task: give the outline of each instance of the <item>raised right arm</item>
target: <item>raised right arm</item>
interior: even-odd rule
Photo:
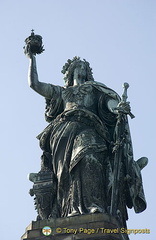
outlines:
[[[32,54],[28,56],[29,58],[30,63],[29,61],[28,79],[28,83],[31,88],[38,93],[46,98],[51,99],[53,94],[53,85],[41,82],[38,80],[38,76],[36,63],[36,59],[34,55]]]

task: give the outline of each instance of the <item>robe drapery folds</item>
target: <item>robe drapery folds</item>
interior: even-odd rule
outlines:
[[[57,199],[59,216],[68,216],[74,212],[79,214],[88,213],[92,213],[95,208],[100,212],[107,212],[109,208],[111,200],[111,196],[113,167],[114,156],[112,152],[114,142],[116,138],[116,132],[117,114],[112,113],[108,108],[107,102],[112,99],[120,103],[120,97],[113,90],[98,82],[87,82],[74,92],[73,87],[65,88],[48,84],[53,94],[52,99],[46,99],[46,110],[45,112],[46,120],[50,122],[49,124],[37,138],[40,140],[41,149],[45,152],[50,152],[51,156],[49,160],[52,162],[52,170],[56,176],[57,180]],[[130,208],[134,207],[135,211],[138,212],[145,210],[146,206],[142,183],[140,168],[133,159],[133,151],[127,117],[125,114],[123,123],[125,131],[125,138],[123,143],[123,147],[121,163],[120,175],[118,208],[124,215],[124,219],[127,219],[126,205]],[[95,98],[94,104],[88,105],[84,102],[87,95]],[[70,101],[68,108],[64,106]]]

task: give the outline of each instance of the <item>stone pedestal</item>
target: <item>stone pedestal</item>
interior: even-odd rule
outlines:
[[[92,214],[76,216],[66,218],[62,218],[52,219],[48,220],[34,221],[26,228],[26,232],[21,238],[21,240],[77,240],[129,240],[128,236],[124,232],[124,228],[120,228],[117,220],[113,217],[107,214],[97,213],[99,214]],[[43,235],[42,230],[45,226],[49,226],[52,230],[51,234],[48,236]]]

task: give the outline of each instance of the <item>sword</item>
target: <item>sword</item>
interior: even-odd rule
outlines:
[[[112,190],[111,199],[110,214],[114,216],[118,215],[117,214],[118,201],[119,193],[119,186],[120,172],[122,157],[123,152],[123,148],[124,136],[123,138],[124,132],[124,125],[125,120],[124,113],[123,114],[120,110],[118,113],[118,117],[116,125],[116,135],[115,144],[113,148],[114,157],[113,176],[112,175],[113,179]],[[124,83],[123,86],[124,90],[121,98],[121,102],[119,103],[126,103],[128,97],[127,94],[127,89],[129,88],[129,84],[128,83]],[[133,118],[135,117],[130,111],[126,114],[129,114],[131,118]],[[120,108],[115,108],[118,109]]]

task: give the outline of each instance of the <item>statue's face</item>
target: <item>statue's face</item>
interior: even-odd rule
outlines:
[[[86,78],[87,73],[86,70],[86,64],[82,61],[81,61],[78,63],[77,64],[74,70],[74,77],[78,77],[83,79]]]

